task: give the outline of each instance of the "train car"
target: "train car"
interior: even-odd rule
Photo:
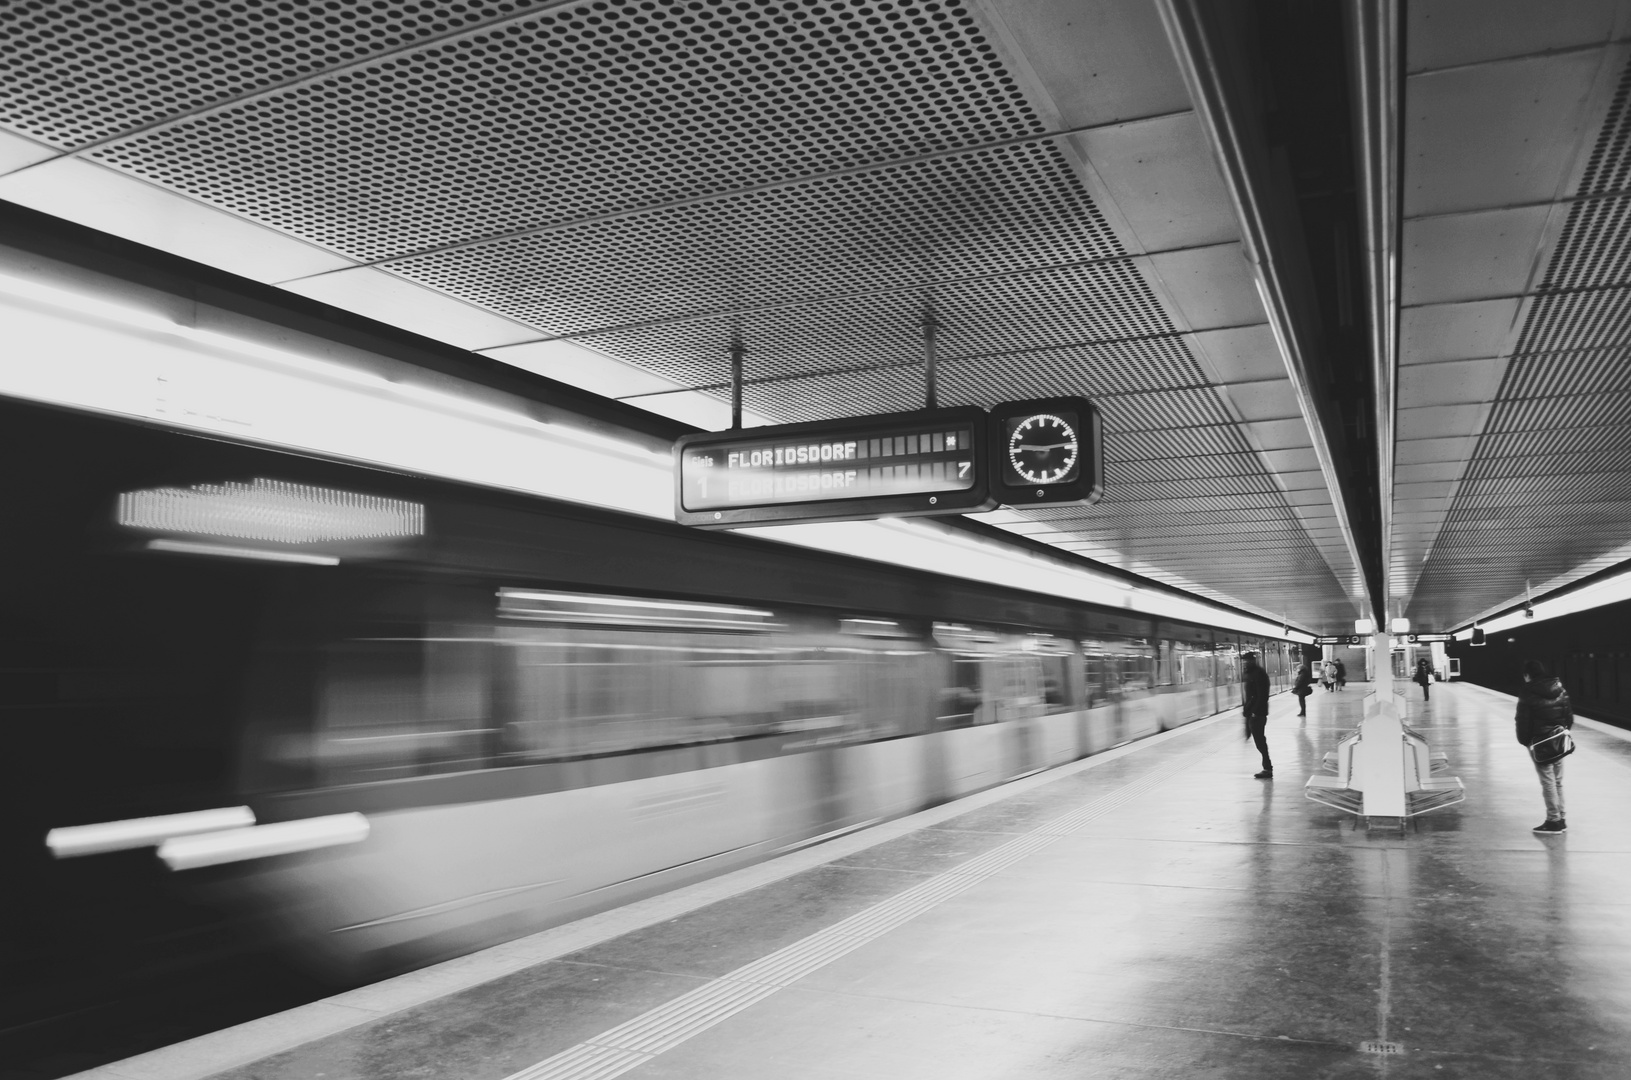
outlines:
[[[4,403],[7,444],[39,465],[4,479],[15,528],[5,536],[12,643],[12,746],[36,766],[19,781],[9,845],[35,872],[36,896],[72,888],[39,858],[47,827],[246,805],[261,828],[295,822],[365,822],[353,834],[267,852],[247,829],[197,864],[173,853],[122,864],[129,885],[221,910],[271,913],[282,949],[342,984],[409,969],[932,805],[1239,705],[1239,652],[1259,650],[1279,690],[1292,668],[1285,643],[611,513],[279,453],[114,421]]]

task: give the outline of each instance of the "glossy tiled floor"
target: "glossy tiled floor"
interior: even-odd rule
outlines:
[[[248,1078],[556,1077],[715,1078],[1056,1078],[1631,1077],[1631,785],[1631,742],[1577,728],[1580,751],[1566,764],[1570,832],[1551,838],[1529,832],[1544,817],[1534,772],[1512,737],[1511,700],[1468,685],[1435,686],[1430,705],[1410,686],[1410,722],[1446,753],[1469,791],[1465,804],[1418,820],[1405,833],[1373,831],[1304,798],[1301,786],[1340,731],[1355,724],[1366,687],[1316,694],[1303,720],[1289,697],[1276,698],[1268,730],[1279,779],[1263,783],[1237,715],[676,918],[222,1074]],[[748,967],[774,953],[782,966]]]

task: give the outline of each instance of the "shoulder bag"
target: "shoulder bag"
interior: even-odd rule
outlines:
[[[1574,752],[1575,747],[1568,729],[1561,726],[1554,726],[1543,730],[1540,736],[1528,748],[1533,761],[1538,765],[1547,765],[1560,761],[1566,756]]]

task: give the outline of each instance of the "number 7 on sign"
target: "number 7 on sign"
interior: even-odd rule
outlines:
[[[958,470],[958,479],[966,479],[973,462],[967,461],[957,462]]]

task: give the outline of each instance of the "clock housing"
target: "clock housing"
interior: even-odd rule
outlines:
[[[1097,502],[1103,493],[1102,423],[1096,407],[1085,397],[1071,396],[1004,403],[990,410],[987,442],[990,449],[991,494],[1001,502],[1014,507],[1071,505]]]

